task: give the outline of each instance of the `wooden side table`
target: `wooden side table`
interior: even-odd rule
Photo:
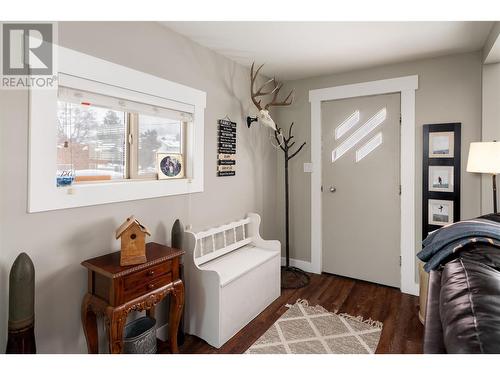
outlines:
[[[424,262],[418,261],[419,279],[419,310],[418,314],[420,322],[425,326],[425,318],[426,314],[427,302],[429,283],[429,274],[424,269]]]
[[[184,303],[184,287],[179,274],[179,261],[184,251],[168,247],[155,243],[147,243],[146,248],[147,263],[124,267],[120,266],[120,251],[84,261],[82,265],[88,269],[88,293],[84,296],[82,304],[82,323],[87,343],[89,353],[98,354],[98,343],[97,316],[104,318],[109,341],[109,351],[113,354],[121,353],[123,345],[123,333],[128,313],[132,311],[145,311],[150,316],[154,316],[154,307],[170,293],[171,297],[169,320],[169,344],[172,353],[178,353],[177,333]]]

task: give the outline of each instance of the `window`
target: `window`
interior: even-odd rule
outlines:
[[[133,159],[137,161],[137,166],[134,170],[134,176],[140,178],[146,176],[156,176],[156,157],[157,153],[171,153],[182,154],[185,148],[183,145],[186,124],[180,120],[171,118],[137,114],[132,117],[133,138],[139,140],[135,144],[137,147],[137,157]]]
[[[58,89],[29,89],[28,212],[38,212],[202,192],[204,187],[204,112],[206,105],[206,95],[203,91],[59,46],[56,64]],[[157,180],[154,156],[163,151],[181,154],[184,165],[184,178]],[[73,182],[72,186],[56,186],[57,179]]]
[[[57,147],[57,176],[74,175],[75,181],[120,179],[127,178],[126,169],[126,138],[128,123],[128,118],[125,112],[82,104],[76,104],[58,100]]]
[[[74,181],[75,183],[133,179],[157,179],[156,159],[158,153],[166,153],[185,154],[185,132],[190,116],[184,113],[150,105],[60,86],[58,93],[57,134],[57,185],[62,186]]]

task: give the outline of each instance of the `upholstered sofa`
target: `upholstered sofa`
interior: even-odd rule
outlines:
[[[438,269],[430,273],[425,325],[424,348],[424,353],[500,353],[500,249],[486,244],[472,244],[457,254],[452,256]],[[500,223],[500,215],[492,218]]]

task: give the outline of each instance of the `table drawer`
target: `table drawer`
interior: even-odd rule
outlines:
[[[148,293],[156,289],[166,285],[172,282],[172,273],[171,272],[155,278],[151,280],[143,280],[143,282],[138,282],[133,286],[129,288],[124,290],[122,303],[133,299]]]
[[[124,276],[123,285],[125,292],[129,290],[135,289],[139,284],[147,285],[153,280],[168,273],[172,271],[172,262],[168,261],[146,269],[129,274],[131,275]]]

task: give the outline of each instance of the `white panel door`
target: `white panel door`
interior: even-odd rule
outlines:
[[[322,175],[323,191],[322,195],[323,227],[323,271],[325,272],[396,287],[400,287],[400,179],[399,175],[400,161],[400,94],[388,94],[323,102],[321,106],[322,116]]]

